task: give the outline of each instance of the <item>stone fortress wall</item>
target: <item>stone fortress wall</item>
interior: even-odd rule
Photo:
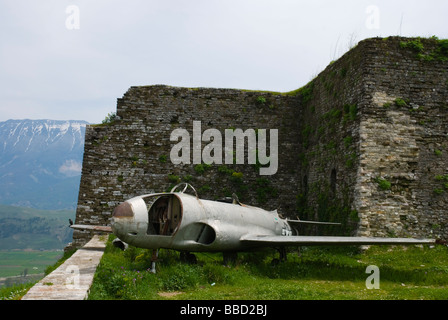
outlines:
[[[131,87],[117,103],[117,120],[107,124],[87,126],[83,166],[76,218],[76,224],[109,225],[114,207],[127,199],[138,195],[166,191],[181,181],[191,183],[203,199],[220,199],[236,193],[241,202],[272,210],[277,209],[284,217],[340,222],[343,226],[304,230],[304,233],[374,236],[431,237],[448,238],[448,47],[445,40],[391,37],[386,39],[376,38],[365,40],[329,66],[303,88],[288,93],[208,88],[179,88],[162,85]],[[278,129],[278,169],[275,175],[260,175],[260,164],[247,164],[247,151],[244,164],[207,164],[202,163],[172,164],[170,156],[171,149],[179,142],[169,140],[175,129],[187,129],[193,142],[194,120],[200,122],[202,133],[208,129],[217,129],[225,137],[226,129],[255,130],[258,140],[263,129],[267,129],[268,143],[270,130]],[[72,244],[78,248],[90,239],[92,233],[75,230]],[[210,142],[204,138],[200,148],[206,147]]]

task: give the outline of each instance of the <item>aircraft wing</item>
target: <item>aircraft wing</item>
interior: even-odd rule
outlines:
[[[88,225],[70,225],[71,228],[79,230],[88,230],[99,231],[103,232],[112,233],[112,228],[109,226]]]
[[[436,244],[438,240],[432,239],[397,238],[360,237],[344,237],[322,236],[271,236],[247,235],[240,239],[242,242],[250,244],[268,246],[270,245],[275,246],[306,246],[319,245],[323,246],[332,245],[401,245],[426,244]]]

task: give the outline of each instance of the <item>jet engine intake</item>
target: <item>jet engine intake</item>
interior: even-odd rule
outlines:
[[[216,237],[216,233],[214,229],[210,226],[206,224],[201,224],[201,226],[200,231],[196,240],[196,242],[201,243],[199,244],[209,245],[213,243],[215,241]]]

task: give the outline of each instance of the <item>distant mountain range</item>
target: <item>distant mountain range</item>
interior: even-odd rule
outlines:
[[[9,120],[0,123],[0,203],[10,205],[50,210],[69,209],[74,209],[76,206],[80,181],[84,148],[85,127],[88,123],[84,121],[34,120]]]

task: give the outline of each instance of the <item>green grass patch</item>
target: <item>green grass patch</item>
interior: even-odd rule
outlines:
[[[178,252],[170,250],[160,250],[156,275],[149,272],[151,251],[132,247],[128,251],[122,252],[109,244],[96,272],[89,299],[93,300],[114,299],[148,299],[239,300],[243,299],[258,300],[328,300],[427,299],[448,299],[448,248],[440,246],[434,248],[424,247],[404,247],[398,246],[372,247],[366,251],[361,251],[356,247],[301,247],[299,253],[295,250],[288,253],[288,260],[273,266],[271,260],[277,257],[276,251],[267,250],[262,252],[240,253],[235,263],[230,266],[223,265],[222,255],[213,253],[196,253],[198,263],[193,265],[180,262]],[[380,271],[380,289],[367,289],[366,282],[368,275],[365,269],[370,265],[376,265]]]
[[[62,264],[76,252],[76,249],[66,252],[58,252],[57,251],[58,255],[50,258],[47,254],[56,252],[44,252],[42,256],[38,256],[34,261],[29,259],[29,257],[25,259],[26,263],[31,263],[34,265],[42,265],[40,272],[41,274],[43,270],[43,276],[36,279],[27,280],[24,282],[25,279],[21,277],[11,282],[19,281],[19,284],[8,285],[4,287],[0,288],[0,300],[20,300],[27,292],[31,288],[37,283],[40,279],[49,274]],[[17,256],[13,256],[14,261],[21,261],[24,259],[17,259]],[[54,261],[55,257],[61,258],[55,262]],[[32,261],[34,262],[27,262]]]
[[[23,274],[35,274],[44,273],[46,268],[50,265],[54,263],[63,255],[63,251],[0,251],[0,277],[4,277],[17,276]]]
[[[22,284],[9,287],[3,288],[0,289],[0,300],[20,300],[28,291],[31,288],[35,285],[35,281],[30,283]]]

